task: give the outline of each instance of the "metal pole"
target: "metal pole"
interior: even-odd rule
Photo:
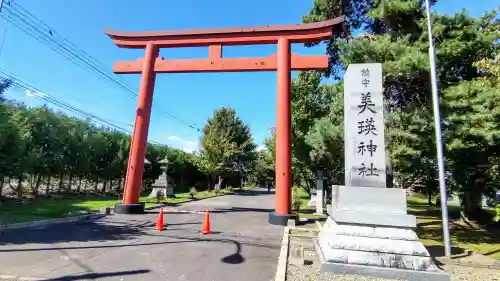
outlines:
[[[426,0],[426,6],[429,43],[429,57],[430,63],[433,105],[435,129],[437,155],[441,201],[442,216],[444,245],[446,257],[451,258],[451,251],[448,216],[445,176],[443,150],[441,126],[439,103],[436,68],[436,57],[432,33],[432,24],[430,6],[430,0]]]

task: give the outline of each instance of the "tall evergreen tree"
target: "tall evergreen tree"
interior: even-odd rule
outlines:
[[[13,195],[19,198],[26,196],[32,197],[69,192],[121,192],[125,176],[130,145],[130,135],[97,126],[89,120],[82,120],[56,112],[47,107],[30,108],[13,101],[0,102],[0,195]],[[196,165],[198,156],[161,146],[148,144],[146,156],[152,165],[146,165],[143,176],[144,188],[148,188],[149,184],[157,178],[160,172],[158,161],[164,158],[167,154],[170,161],[168,174],[178,189],[185,190],[206,178]],[[7,80],[0,84],[0,94],[11,84]],[[206,187],[205,183],[197,186]]]
[[[213,117],[209,118],[203,129],[202,144],[202,155],[205,159],[204,168],[213,176],[211,180],[215,180],[215,176],[233,175],[237,174],[241,177],[246,174],[251,166],[252,162],[256,157],[255,152],[256,146],[253,140],[249,127],[236,115],[236,111],[228,107],[224,107],[214,111]]]
[[[327,51],[330,57],[330,74],[340,79],[349,63],[383,62],[384,84],[384,96],[387,103],[386,129],[387,147],[396,180],[399,186],[423,189],[429,194],[429,202],[437,187],[434,134],[428,53],[428,39],[424,4],[424,0],[367,0],[355,1],[333,0],[314,0],[312,10],[303,18],[305,22],[325,20],[339,15],[344,10],[350,30],[361,30],[375,35],[375,41],[364,38],[350,38],[342,34],[340,29],[328,43]],[[482,66],[493,60],[498,51],[498,19],[495,11],[474,19],[463,11],[454,15],[441,15],[434,12],[433,21],[435,42],[437,51],[439,87],[442,93],[441,105],[444,116],[445,153],[449,187],[458,190],[469,206],[477,206],[483,193],[490,193],[495,188],[491,179],[496,166],[493,150],[497,145],[495,121],[496,107],[488,104],[495,103],[499,87],[493,87],[495,70],[488,71]],[[323,140],[321,145],[316,142],[316,147],[326,147],[327,140],[332,141],[331,130],[316,130],[316,140]],[[488,133],[483,132],[481,137],[475,136],[472,121],[476,127],[486,126]],[[477,160],[467,160],[466,152],[477,156]],[[464,207],[465,213],[470,213],[474,208]],[[334,125],[340,126],[339,120],[331,120]],[[325,121],[321,121],[320,126],[326,127]]]

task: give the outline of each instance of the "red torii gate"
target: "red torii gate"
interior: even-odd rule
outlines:
[[[136,115],[126,176],[123,203],[115,205],[115,213],[144,213],[144,205],[139,202],[153,95],[156,73],[225,72],[277,71],[276,143],[276,197],[275,211],[269,215],[269,223],[284,225],[291,216],[291,83],[290,70],[313,70],[326,69],[328,65],[328,56],[301,56],[291,53],[291,43],[311,43],[330,39],[333,33],[333,27],[344,22],[344,16],[330,20],[316,23],[238,28],[223,28],[171,31],[125,32],[105,30],[105,32],[119,48],[145,48],[145,57],[135,61],[119,61],[114,64],[113,69],[115,73],[142,73]],[[264,58],[222,58],[222,47],[232,45],[257,45],[259,44],[277,44],[278,53]],[[159,56],[159,48],[190,47],[199,46],[208,46],[208,59],[186,59],[166,60]]]

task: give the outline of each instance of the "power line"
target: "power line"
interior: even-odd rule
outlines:
[[[5,21],[6,24],[2,34],[0,45],[0,56],[1,56],[3,49],[6,36],[7,35],[8,23],[9,22]],[[1,5],[0,8],[1,10]]]
[[[5,24],[6,24],[5,26],[1,40],[0,47],[0,57],[2,52],[5,40],[7,30],[8,26],[8,22],[6,19]],[[1,12],[3,5],[4,0],[0,0],[0,12]]]
[[[0,78],[3,79],[10,80],[15,87],[28,91],[33,95],[44,100],[67,110],[78,115],[91,119],[102,125],[103,125],[129,135],[133,133],[129,130],[117,125],[113,122],[97,116],[84,110],[70,104],[66,102],[56,98],[25,82],[20,80],[0,69]],[[150,140],[148,142],[159,145],[164,146],[165,145],[156,141]]]
[[[14,78],[20,81],[24,81],[24,83],[29,84],[28,79],[18,74],[10,72],[4,69],[0,68],[0,73],[2,73],[5,75],[9,76],[9,79],[14,79]],[[80,98],[70,94],[66,93],[65,92],[65,96],[70,96],[76,100],[80,102],[84,103],[93,107],[96,107],[96,105],[83,99],[80,99]],[[117,121],[113,121],[113,123],[117,124],[121,124],[125,126],[126,127],[132,127],[134,126],[130,124],[125,122]],[[101,109],[103,109],[102,106]]]
[[[0,15],[9,22],[14,25],[19,29],[50,48],[54,51],[80,67],[91,74],[96,76],[112,86],[119,88],[135,99],[138,95],[138,91],[137,87],[132,86],[119,76],[109,72],[94,58],[58,33],[52,28],[36,17],[31,13],[13,1],[11,0],[5,0],[4,11]],[[182,119],[171,113],[162,106],[155,102],[151,107],[160,109],[159,113],[165,117],[176,121],[198,131],[202,131],[197,126]]]
[[[114,124],[102,118],[98,117],[93,114],[87,112],[49,95],[35,87],[28,84],[27,83],[17,79],[1,70],[0,69],[1,78],[11,81],[13,86],[14,86],[27,91],[34,96],[35,96],[49,102],[65,109],[82,116],[95,120],[102,124],[105,124],[111,127],[123,132],[130,133],[130,131]]]

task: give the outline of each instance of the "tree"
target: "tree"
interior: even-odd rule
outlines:
[[[328,176],[329,182],[339,184],[343,183],[343,177],[344,173],[343,166],[344,159],[343,122],[343,97],[340,88],[343,84],[335,85],[323,85],[322,88],[333,101],[330,106],[328,115],[321,118],[315,119],[314,124],[308,132],[306,136],[306,142],[311,148],[309,155],[310,159],[314,166],[320,169],[325,169],[329,171]]]
[[[320,85],[322,73],[317,71],[305,71],[299,73],[298,77],[292,80],[292,101],[291,105],[292,109],[292,179],[294,185],[303,187],[309,193],[315,182],[315,175],[316,169],[320,169],[329,168],[324,166],[325,162],[319,158],[320,152],[316,149],[322,149],[316,139],[319,135],[309,135],[315,126],[317,121],[330,115],[331,107],[338,100],[337,93],[332,86]],[[276,138],[274,128],[270,137],[265,140],[265,143],[269,156],[272,160],[273,165],[275,165],[275,148]]]
[[[499,123],[500,117],[500,71],[497,63],[500,58],[500,50],[494,44],[495,50],[491,56],[483,58],[474,64],[482,76],[468,81],[463,81],[452,87],[447,88],[445,92],[446,108],[448,112],[446,138],[447,139],[451,170],[455,186],[462,198],[463,216],[476,215],[481,212],[482,194],[495,198],[496,191],[500,189],[499,178],[500,164],[500,127]],[[500,27],[499,20],[495,18],[496,14],[485,15],[486,19],[490,18],[484,26],[485,30],[498,31]]]
[[[292,160],[293,166],[293,180],[295,185],[302,186],[308,193],[314,184],[314,174],[318,164],[310,159],[310,154],[313,148],[305,141],[308,133],[314,125],[315,121],[328,115],[332,101],[331,95],[320,86],[321,77],[321,73],[316,71],[307,71],[305,72],[300,72],[297,78],[293,80],[292,85],[292,146],[293,156]]]
[[[241,179],[245,176],[252,163],[255,158],[255,150],[256,146],[253,141],[249,127],[238,118],[234,109],[228,107],[224,107],[214,111],[213,117],[209,118],[203,129],[202,144],[202,157],[206,160],[203,164],[204,170],[212,176],[211,182],[214,182],[216,176],[237,176]]]
[[[12,81],[8,79],[2,79],[4,78],[0,79],[0,103],[1,103],[5,102],[6,98],[5,99],[4,94],[7,90],[12,85]]]
[[[2,195],[5,177],[10,177],[15,176],[20,168],[19,164],[22,159],[23,152],[25,151],[27,144],[25,136],[27,132],[16,125],[16,121],[23,121],[23,116],[18,111],[3,104],[0,104],[0,197]]]
[[[122,188],[127,166],[131,136],[103,127],[98,127],[89,120],[81,120],[52,110],[46,106],[31,108],[14,101],[6,101],[0,104],[0,195],[13,195],[19,199],[26,197],[50,196],[72,192],[82,193],[87,192],[102,194],[112,192],[119,195]],[[198,156],[163,146],[147,144],[146,157],[152,165],[146,165],[143,175],[143,188],[147,189],[160,173],[158,161],[168,154],[170,161],[168,174],[173,180],[176,186],[186,189],[204,180],[204,176],[197,166]],[[9,86],[9,81],[0,85],[0,94]],[[201,186],[207,187],[202,182]]]
[[[274,161],[267,150],[256,151],[256,159],[253,163],[251,170],[250,178],[252,182],[264,186],[266,186],[274,182],[275,173],[275,169],[273,165]]]
[[[350,1],[336,0],[315,0],[309,14],[302,20],[309,22],[324,20],[338,16],[341,11],[345,11],[348,25],[353,29],[361,29],[376,36],[376,41],[346,36],[337,30],[334,38],[328,42],[327,51],[330,57],[330,66],[328,74],[340,79],[343,72],[350,63],[382,62],[384,75],[384,95],[386,102],[386,145],[390,155],[389,162],[392,166],[396,182],[401,186],[425,190],[429,195],[429,202],[437,186],[434,134],[428,60],[428,41],[423,0],[391,0],[387,1],[373,0]],[[474,207],[483,194],[495,189],[492,179],[495,175],[497,159],[494,150],[498,145],[495,123],[496,106],[484,106],[496,101],[497,87],[493,87],[497,67],[492,63],[498,50],[498,19],[495,11],[478,18],[471,18],[465,10],[454,15],[433,15],[434,36],[437,52],[439,86],[445,94],[442,98],[443,128],[445,137],[447,177],[451,189],[459,191],[464,199],[475,202],[467,204]],[[474,128],[488,126],[488,132],[478,136]],[[470,159],[466,152],[479,158]],[[475,208],[465,208],[467,214]]]

